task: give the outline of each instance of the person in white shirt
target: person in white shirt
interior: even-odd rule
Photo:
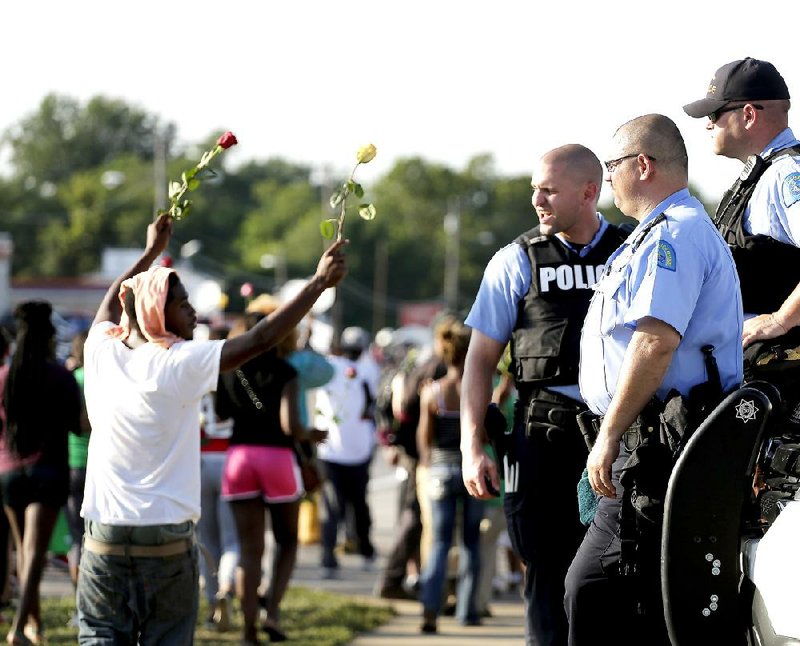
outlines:
[[[80,643],[98,645],[128,643],[151,644],[192,644],[198,606],[198,568],[194,529],[200,514],[200,471],[198,421],[202,395],[215,389],[219,372],[232,370],[278,343],[305,315],[324,289],[336,285],[346,273],[342,242],[333,244],[321,257],[315,274],[294,299],[245,334],[229,340],[192,341],[197,316],[175,271],[164,267],[148,268],[167,247],[172,231],[172,218],[164,213],[148,226],[146,248],[140,259],[111,285],[98,310],[85,345],[85,397],[93,432],[89,447],[83,514],[86,528],[77,595]]]
[[[339,565],[334,551],[340,523],[345,520],[348,507],[351,512],[358,552],[364,559],[364,566],[369,569],[376,555],[370,538],[371,516],[367,500],[367,487],[369,479],[369,467],[376,443],[374,408],[376,395],[372,379],[359,360],[369,343],[368,335],[361,328],[349,327],[342,331],[340,346],[342,355],[329,357],[335,371],[332,379],[317,391],[316,404],[317,412],[315,427],[328,431],[328,440],[317,448],[318,459],[324,478],[322,493],[325,515],[322,532],[322,564],[324,578],[334,578]]]

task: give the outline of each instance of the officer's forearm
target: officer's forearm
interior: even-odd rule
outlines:
[[[653,318],[645,318],[640,321],[628,347],[613,399],[603,420],[601,431],[607,433],[610,440],[619,440],[624,432],[635,420],[659,388],[670,365],[674,351],[680,341],[680,337],[674,329],[665,323]]]
[[[486,440],[484,426],[485,415],[490,401],[492,389],[492,380],[500,357],[504,348],[502,344],[482,334],[474,329],[465,361],[465,367],[462,379],[461,408],[461,450],[465,455],[479,453]]]
[[[485,440],[484,436],[483,423],[491,395],[492,373],[467,364],[462,379],[461,408],[461,448],[463,453],[472,453],[481,448]]]

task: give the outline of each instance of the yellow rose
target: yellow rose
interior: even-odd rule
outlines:
[[[359,148],[357,154],[357,161],[363,164],[367,163],[374,159],[377,152],[376,148],[373,144],[369,144]]]

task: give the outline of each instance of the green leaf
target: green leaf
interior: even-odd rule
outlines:
[[[356,187],[357,185],[353,180],[349,180],[345,183],[344,188],[347,194],[352,193],[356,191]]]
[[[188,180],[194,178],[198,171],[198,169],[197,168],[193,168],[184,172],[183,176],[184,180],[184,181],[188,183]]]
[[[185,202],[183,207],[179,207],[181,208],[181,216],[182,218],[187,216],[191,209],[191,205],[188,201],[186,202]]]
[[[358,183],[354,183],[353,193],[355,194],[357,198],[359,198],[363,197],[364,191],[362,186]]]
[[[209,168],[204,168],[199,170],[196,174],[196,180],[203,180],[217,176],[217,173],[213,169]]]
[[[370,203],[371,204],[360,204],[358,210],[359,215],[362,219],[367,220],[373,220],[376,215],[376,209],[374,205]]]
[[[174,181],[169,182],[169,189],[168,194],[170,199],[172,199],[178,195],[182,191],[183,186],[180,182]]]
[[[330,198],[330,204],[331,208],[335,208],[341,203],[345,196],[344,191],[339,188]]]
[[[200,185],[200,181],[197,179],[190,179],[188,183],[188,189],[189,191],[193,191],[197,189]]]
[[[335,225],[336,219],[328,219],[320,222],[320,231],[322,236],[327,239],[331,239],[334,237],[336,228]]]

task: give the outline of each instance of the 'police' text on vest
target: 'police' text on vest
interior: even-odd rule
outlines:
[[[572,265],[563,264],[556,266],[538,266],[539,292],[546,293],[554,289],[565,291],[584,289],[590,289],[597,282],[597,278],[601,276],[604,269],[604,265]]]

